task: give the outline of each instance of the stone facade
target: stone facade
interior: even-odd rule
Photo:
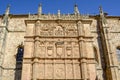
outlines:
[[[120,36],[120,16],[110,16],[104,15],[102,9],[100,9],[100,15],[88,16],[90,15],[84,15],[80,14],[78,10],[77,5],[75,5],[74,10],[74,14],[62,14],[58,10],[58,14],[54,15],[48,14],[42,14],[42,9],[41,4],[38,9],[38,14],[32,15],[34,14],[22,15],[13,15],[9,14],[9,6],[7,9],[5,15],[0,15],[0,80],[45,80],[49,79],[53,80],[57,79],[60,80],[65,80],[69,79],[74,80],[118,80],[120,79],[119,74],[120,76],[120,63],[119,65],[120,59],[119,60],[120,51],[120,40],[119,42]],[[24,54],[22,60],[18,59],[17,55],[20,54],[19,49],[23,51],[22,49],[24,49]]]

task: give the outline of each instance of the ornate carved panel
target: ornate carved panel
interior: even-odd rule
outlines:
[[[79,57],[80,59],[79,53],[79,49],[78,45],[76,41],[64,41],[64,40],[62,41],[54,39],[52,40],[54,41],[49,40],[43,41],[45,40],[41,41],[40,40],[39,51],[40,49],[39,53],[40,54],[39,58],[40,56],[39,67],[39,79],[45,80],[46,79],[81,79],[80,74],[80,66]]]
[[[56,52],[57,56],[62,56],[64,52],[63,53],[63,49],[62,46],[58,46],[56,51],[57,53]]]
[[[55,23],[50,22],[52,23],[42,23],[41,27],[40,28],[40,36],[77,36],[77,27],[75,23],[65,23],[67,24],[63,23],[59,24]]]
[[[53,79],[53,64],[46,64],[45,67],[45,78]]]
[[[72,47],[71,46],[67,46],[66,48],[66,52],[67,56],[71,56],[72,54]]]
[[[65,69],[64,64],[55,64],[54,67],[54,72],[55,70],[54,74],[54,78],[57,79],[65,79]],[[60,62],[61,62],[61,61],[60,60]]]
[[[52,56],[53,52],[53,47],[52,46],[48,46],[47,49],[47,54],[48,56]]]
[[[42,58],[48,57],[48,58],[52,57],[50,58],[60,58],[58,57],[62,58],[66,58],[65,57],[71,58],[74,57],[75,58],[79,58],[80,57],[79,52],[79,47],[77,43],[78,42],[74,42],[66,41],[67,42],[63,41],[56,41],[58,42],[54,41],[41,41],[39,47],[39,57]]]

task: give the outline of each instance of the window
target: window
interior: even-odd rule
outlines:
[[[17,52],[16,61],[21,61],[22,63],[23,59],[23,54],[24,50],[23,47],[19,47]]]
[[[118,47],[116,48],[116,52],[117,56],[119,62],[120,60],[120,47]]]
[[[15,80],[21,80],[22,68],[23,55],[24,51],[23,45],[22,44],[18,46],[16,58],[16,63],[15,76]]]

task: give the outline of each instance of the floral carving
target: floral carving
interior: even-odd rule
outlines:
[[[47,24],[43,23],[42,27],[41,25],[40,34],[42,36],[77,36],[77,28],[76,24],[72,24],[74,23],[70,24],[72,23],[67,24],[69,23],[59,23],[61,24],[53,23],[45,23]]]

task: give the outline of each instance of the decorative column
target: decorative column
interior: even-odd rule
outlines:
[[[78,34],[79,48],[80,57],[80,61],[81,65],[80,63],[81,67],[81,76],[82,80],[87,80],[88,76],[87,78],[87,67],[86,56],[85,51],[84,47],[85,49],[84,45],[85,47],[84,40],[84,32],[83,27],[84,27],[82,23],[80,22],[82,21],[78,21],[77,25],[78,27]]]
[[[34,48],[33,61],[33,80],[37,80],[38,79],[38,75],[39,73],[38,71],[39,67],[38,69],[39,65],[38,67],[39,63],[38,61],[40,60],[38,60],[39,56],[39,33],[40,21],[37,21],[35,27],[35,37],[34,44]]]

